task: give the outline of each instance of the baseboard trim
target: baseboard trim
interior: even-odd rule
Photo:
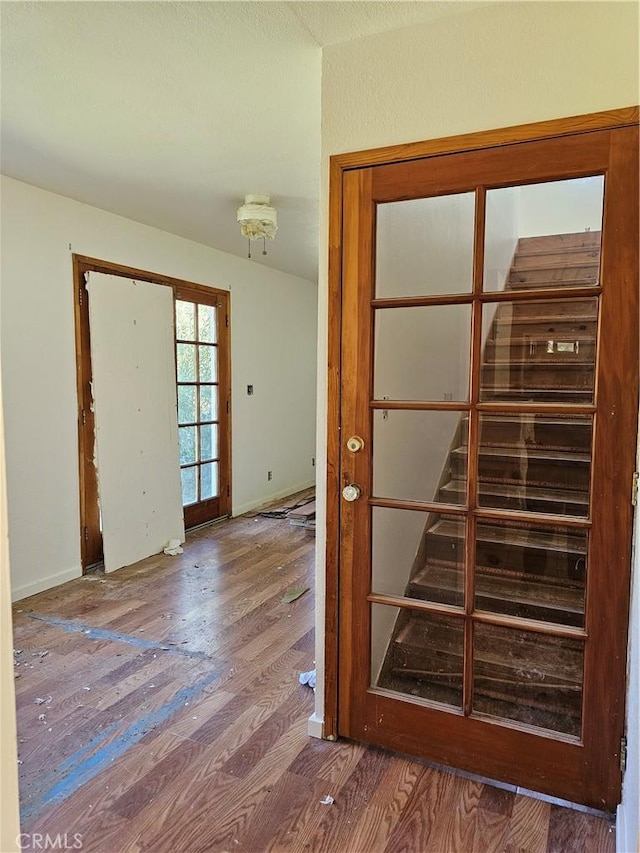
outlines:
[[[50,575],[33,582],[12,588],[12,602],[20,601],[38,593],[45,591],[82,576],[82,568],[78,566]]]
[[[282,498],[285,498],[296,493],[315,486],[316,482],[315,479],[301,484],[294,484],[283,489],[268,496],[265,496],[257,500],[251,501],[241,505],[233,507],[232,512],[233,517],[239,516],[249,511],[261,509]]]
[[[308,720],[308,736],[320,739],[324,739],[324,719],[319,717],[314,712]]]

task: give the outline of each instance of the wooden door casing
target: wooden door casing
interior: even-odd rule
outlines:
[[[349,506],[329,502],[328,557],[328,629],[337,603],[337,575],[330,576],[340,543],[339,734],[370,741],[601,808],[613,809],[620,794],[619,747],[623,731],[626,636],[630,558],[631,505],[629,501],[637,411],[637,170],[637,127],[601,131],[603,117],[582,117],[582,132],[569,136],[566,121],[554,137],[552,123],[528,128],[529,139],[551,136],[543,142],[525,143],[525,132],[504,134],[524,140],[500,149],[494,133],[484,149],[477,145],[478,136],[456,140],[452,156],[440,159],[436,173],[429,158],[371,169],[332,163],[333,187],[339,178],[343,205],[332,204],[331,253],[333,294],[337,301],[336,266],[341,266],[341,314],[331,319],[330,390],[339,364],[343,372],[342,413],[338,418],[341,438],[358,433],[371,445],[371,419],[360,414],[369,408],[371,363],[374,231],[376,202],[499,185],[605,173],[607,183],[602,264],[604,288],[593,290],[601,295],[601,329],[616,331],[601,335],[597,368],[598,396],[594,450],[598,462],[593,477],[592,564],[614,566],[615,572],[592,571],[587,591],[586,664],[584,684],[584,727],[581,745],[559,735],[549,737],[509,725],[509,750],[501,746],[502,725],[393,699],[369,688],[368,670],[361,658],[369,647],[369,625],[358,613],[357,601],[376,599],[369,594],[368,566],[362,557],[370,548],[370,461],[364,455],[340,455],[338,434],[329,432],[329,486],[336,491],[350,481],[365,486],[364,498]],[[476,252],[473,295],[448,299],[474,305],[473,346],[479,349],[479,313],[482,307],[482,252]],[[443,304],[441,296],[398,299],[396,305]],[[600,677],[592,661],[607,662],[608,678]],[[420,732],[438,730],[438,739],[426,745]],[[328,674],[336,646],[328,630]],[[481,246],[483,222],[476,216],[476,244]],[[336,698],[329,686],[327,707],[331,715]],[[618,544],[613,551],[605,537],[611,529]],[[339,336],[339,355],[336,338],[338,322],[350,333]],[[339,256],[336,241],[343,232],[347,235]],[[619,114],[608,116],[611,125],[623,123]],[[329,415],[336,417],[338,402],[334,397]],[[379,723],[394,718],[393,732]],[[337,538],[337,516],[342,521],[342,537]],[[469,439],[477,445],[477,427]],[[619,439],[611,442],[612,424]],[[471,402],[478,381],[473,376]],[[392,161],[403,159],[394,148]],[[490,751],[491,761],[477,758]],[[336,465],[339,457],[342,465],[338,479]],[[514,749],[519,769],[513,769]],[[473,480],[468,493],[476,494]]]

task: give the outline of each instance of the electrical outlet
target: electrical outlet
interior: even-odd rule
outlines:
[[[247,387],[247,395],[249,396],[253,395],[254,391],[254,387],[253,384],[248,384]]]
[[[267,480],[269,481],[273,480],[272,479],[273,472],[269,470],[268,472],[267,470]]]
[[[312,467],[315,467],[315,457],[312,457],[311,461]]]
[[[451,392],[445,392],[443,396],[443,400],[446,401],[452,401],[453,399],[453,393]]]

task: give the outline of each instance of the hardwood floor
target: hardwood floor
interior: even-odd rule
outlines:
[[[298,684],[298,672],[313,668],[313,537],[281,520],[243,517],[190,534],[182,556],[156,556],[110,575],[94,574],[19,602],[14,609],[23,849],[43,849],[35,833],[65,836],[66,849],[112,853],[197,853],[201,851],[330,851],[334,853],[505,851],[523,853],[614,850],[614,832],[608,820],[442,770],[417,760],[344,741],[335,744],[308,738],[307,721],[313,709],[313,691]],[[287,588],[308,585],[312,589],[289,605],[280,601]],[[328,794],[334,803],[321,803]]]

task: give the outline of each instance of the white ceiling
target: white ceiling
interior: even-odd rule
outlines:
[[[476,3],[427,0],[420,2],[163,2],[16,2],[1,0],[1,167],[6,175],[236,255],[246,255],[246,245],[235,222],[235,211],[246,193],[269,193],[278,211],[280,229],[265,258],[257,253],[258,262],[313,280],[316,276],[320,155],[321,47],[465,11]]]

